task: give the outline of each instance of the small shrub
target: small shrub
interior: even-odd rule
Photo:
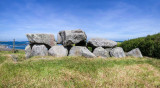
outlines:
[[[117,46],[118,48],[121,44],[121,42],[117,42]]]

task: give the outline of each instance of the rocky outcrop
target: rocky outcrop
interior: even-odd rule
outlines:
[[[110,55],[113,57],[119,58],[126,57],[125,53],[121,47],[115,47],[117,48],[113,48],[110,52]]]
[[[29,58],[33,56],[45,56],[50,55],[55,57],[72,56],[83,56],[89,58],[100,57],[104,58],[113,57],[119,58],[127,56],[125,55],[139,57],[143,57],[139,49],[135,49],[125,54],[125,53],[121,47],[115,47],[117,46],[117,42],[110,40],[109,40],[102,38],[91,38],[87,43],[87,37],[85,33],[85,32],[80,29],[76,29],[78,30],[68,30],[60,31],[57,36],[57,43],[63,45],[56,45],[56,42],[53,34],[26,34],[28,39],[30,43],[25,49],[26,54],[26,58]],[[93,51],[92,52],[87,49],[86,47],[91,48],[89,49]]]
[[[136,48],[132,50],[127,53],[127,57],[128,56],[141,57],[143,57],[139,48]]]
[[[101,47],[97,47],[99,48],[94,49],[93,54],[97,56],[98,57],[100,57],[105,58],[110,57],[109,52],[103,48]]]
[[[33,45],[32,50],[31,52],[32,56],[48,56],[48,50],[45,45]]]
[[[32,55],[32,50],[30,45],[27,45],[25,49],[25,55],[26,59],[30,58]]]
[[[48,55],[48,51],[51,47],[56,45],[57,43],[56,44],[55,38],[53,34],[26,34],[27,37],[29,42],[31,43],[27,46],[26,46],[25,50],[26,56],[26,58],[29,58],[33,56],[47,56]]]
[[[83,56],[88,58],[92,58],[96,57],[94,54],[89,51],[86,47],[80,46],[73,46],[70,51],[69,54],[69,56]]]
[[[4,45],[0,45],[0,51],[10,51],[13,50]]]
[[[56,57],[60,57],[67,56],[68,52],[68,51],[64,46],[60,45],[56,46],[52,46],[49,50],[49,55]]]
[[[56,39],[58,39],[57,43],[62,44],[65,46],[72,46],[74,44],[78,46],[85,46],[86,44],[87,37],[85,33],[86,32],[84,32],[80,29],[76,30],[68,30],[60,31],[57,36],[58,38]]]
[[[117,46],[117,42],[110,40],[109,40],[102,38],[92,38],[88,41],[87,46],[95,48],[99,47],[108,48],[112,48],[116,46]]]
[[[44,44],[51,47],[51,46],[55,46],[56,44],[55,38],[53,34],[26,34],[27,37],[29,42],[32,44]]]
[[[4,45],[0,45],[0,48],[8,48],[8,47]]]

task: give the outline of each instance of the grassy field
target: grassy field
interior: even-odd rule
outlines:
[[[31,59],[25,60],[24,52],[20,52],[15,54],[18,56],[18,62],[14,62],[11,58],[10,54],[12,54],[11,52],[5,51],[7,52],[1,51],[0,54],[0,87],[3,88],[33,88],[38,87],[45,88],[67,88],[102,88],[107,87],[120,88],[118,87],[124,88],[128,87],[135,88],[133,87],[144,88],[160,88],[160,60],[151,58],[137,58],[129,57],[117,59],[118,58],[110,58],[104,59],[96,58],[92,59],[81,57],[69,57],[55,58],[50,56],[42,57],[32,57]]]

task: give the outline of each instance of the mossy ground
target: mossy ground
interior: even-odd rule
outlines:
[[[5,51],[7,52],[1,51],[0,54],[0,87],[5,88],[25,88],[25,87],[29,88],[33,88],[37,87],[46,88],[54,87],[59,88],[66,88],[64,87],[71,88],[103,88],[107,87],[120,88],[118,87],[124,88],[129,87],[152,88],[159,88],[160,86],[160,60],[151,58],[136,58],[132,57],[120,58],[119,59],[115,58],[109,58],[105,59],[97,58],[72,57],[68,57],[56,58],[50,56],[42,57],[33,57],[29,59],[25,60],[24,53],[25,52],[19,52],[15,54],[18,56],[18,62],[13,62],[10,56],[11,52]]]

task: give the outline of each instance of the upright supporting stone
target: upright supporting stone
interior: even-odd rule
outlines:
[[[48,56],[48,50],[45,45],[34,45],[32,48],[32,52],[31,52],[33,56]]]
[[[73,46],[69,52],[69,56],[83,56],[88,58],[92,58],[96,57],[94,54],[89,51],[86,47],[80,46]]]
[[[30,45],[27,45],[25,49],[25,55],[26,59],[30,58],[32,56],[32,52],[31,47]]]
[[[109,52],[103,48],[101,47],[96,48],[93,52],[93,54],[97,56],[98,57],[106,58],[110,57]]]
[[[50,48],[49,53],[51,56],[58,57],[62,57],[67,56],[68,52],[68,51],[65,47],[61,45],[56,45],[58,46],[54,46]]]
[[[115,47],[117,48],[113,48],[110,52],[110,55],[113,57],[119,58],[124,57],[126,57],[125,53],[121,47]]]
[[[136,48],[132,50],[127,53],[127,57],[128,56],[141,57],[143,57],[139,48]]]

